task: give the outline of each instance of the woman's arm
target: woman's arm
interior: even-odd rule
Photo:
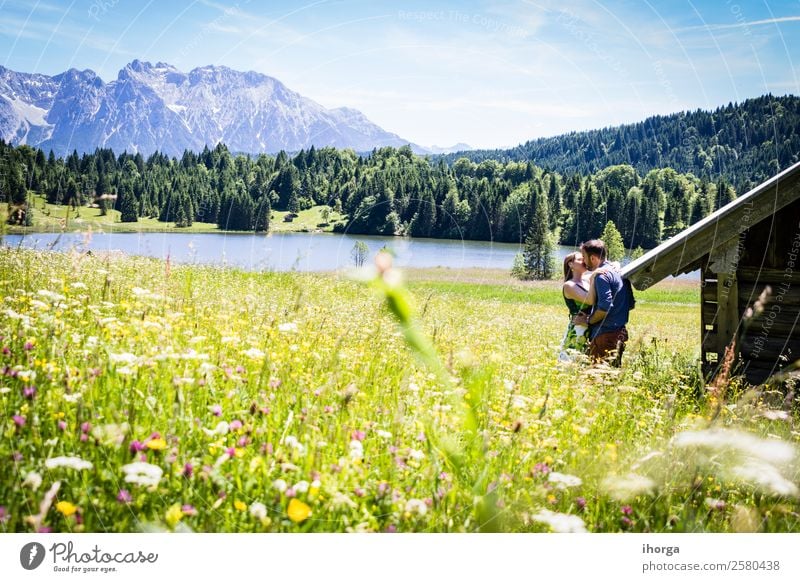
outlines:
[[[566,297],[584,305],[593,305],[593,295],[589,295],[592,291],[591,285],[588,292],[582,289],[572,281],[566,281],[562,288],[565,297]]]

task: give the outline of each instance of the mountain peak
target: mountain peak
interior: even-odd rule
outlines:
[[[184,73],[168,63],[134,59],[120,70],[117,79],[106,84],[92,71],[71,69],[53,77],[0,70],[0,96],[14,100],[14,107],[0,108],[0,137],[13,143],[26,143],[59,152],[92,151],[97,147],[109,147],[119,151],[137,151],[148,154],[158,150],[178,157],[187,149],[200,150],[224,141],[231,150],[252,153],[287,151],[328,146],[366,151],[379,147],[404,145],[408,142],[370,122],[360,111],[350,108],[327,109],[289,89],[278,80],[254,71],[238,71],[223,65],[205,65]]]

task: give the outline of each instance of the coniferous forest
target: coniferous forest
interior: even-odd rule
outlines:
[[[800,153],[800,98],[767,96],[708,112],[701,111],[653,118],[638,124],[537,140],[507,151],[476,151],[437,157],[419,157],[408,147],[384,148],[360,155],[350,150],[314,147],[291,154],[249,156],[230,152],[223,143],[199,152],[185,152],[179,160],[159,153],[146,156],[97,148],[91,155],[74,153],[64,158],[25,145],[13,146],[0,141],[0,185],[3,201],[10,202],[9,222],[30,225],[33,219],[25,204],[32,192],[44,195],[49,203],[76,207],[91,203],[120,211],[123,223],[147,216],[188,228],[194,221],[216,223],[221,230],[268,232],[272,209],[296,212],[317,205],[327,205],[348,217],[333,226],[336,231],[352,233],[523,242],[534,224],[545,221],[560,243],[571,245],[600,235],[609,220],[615,224],[627,248],[652,248],[797,160]]]

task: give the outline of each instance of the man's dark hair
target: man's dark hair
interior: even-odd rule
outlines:
[[[592,239],[581,244],[580,249],[590,255],[598,256],[601,260],[605,260],[607,256],[607,252],[605,243],[601,240],[597,239]]]

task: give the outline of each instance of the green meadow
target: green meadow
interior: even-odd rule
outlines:
[[[112,532],[161,531],[230,532],[549,532],[798,532],[797,414],[781,391],[748,388],[735,379],[707,386],[699,371],[699,290],[696,282],[664,282],[638,295],[622,369],[555,362],[567,317],[557,282],[519,283],[500,271],[428,269],[399,273],[387,265],[355,274],[256,273],[113,255],[44,252],[4,248],[0,250],[0,459],[0,527],[3,531]]]

